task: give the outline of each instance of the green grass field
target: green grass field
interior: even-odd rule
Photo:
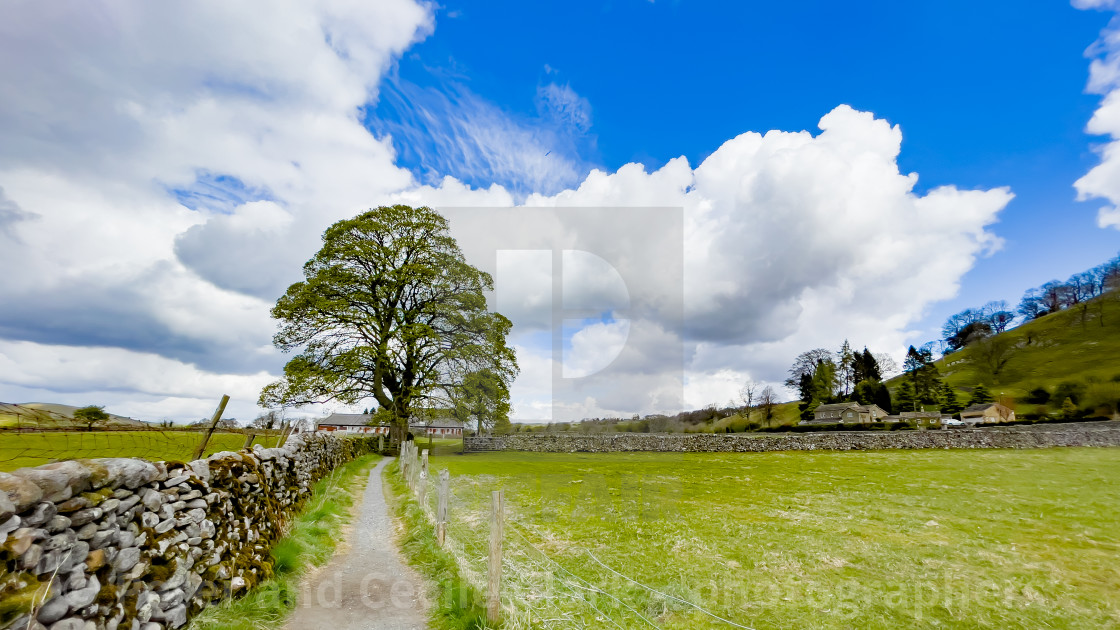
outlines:
[[[183,461],[191,458],[203,436],[202,432],[148,431],[130,431],[92,432],[78,431],[31,433],[0,432],[0,471],[8,471],[23,467],[35,466],[66,459],[116,457],[136,457],[151,460]],[[237,451],[245,445],[245,435],[235,433],[215,433],[208,442],[206,455],[221,451]],[[278,437],[257,438],[254,443],[269,447],[275,446]]]
[[[506,597],[513,605],[506,628],[733,628],[711,614],[749,628],[1008,628],[1012,627],[1099,628],[1120,626],[1120,449],[1056,449],[1028,451],[932,451],[733,454],[554,454],[498,453],[436,457],[431,466],[452,472],[452,540],[470,566],[484,576],[490,490],[504,489],[507,515],[504,574]]]
[[[425,437],[416,438],[416,443],[421,451],[430,448],[432,456],[462,453],[462,438],[450,438],[434,439],[430,440]]]

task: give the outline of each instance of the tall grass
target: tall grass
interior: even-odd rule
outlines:
[[[438,545],[433,528],[399,476],[399,460],[385,467],[385,483],[390,491],[387,495],[393,514],[404,522],[405,527],[399,542],[407,561],[438,587],[438,595],[432,606],[432,626],[441,630],[483,630],[487,628],[483,603],[480,594],[461,578],[456,560]]]
[[[1120,544],[1120,449],[1029,450],[724,453],[489,453],[439,459],[432,468],[448,468],[452,479],[451,533],[461,545],[472,568],[484,572],[490,491],[505,491],[504,596],[512,608],[532,611],[531,623],[520,626],[512,618],[506,627],[557,628],[650,628],[693,630],[733,627],[707,613],[754,628],[1091,628],[1120,627],[1120,574],[1115,567]]]
[[[207,608],[192,620],[189,630],[263,630],[281,627],[288,614],[296,607],[301,577],[311,568],[325,563],[333,554],[338,541],[340,528],[351,520],[356,488],[380,458],[379,454],[370,454],[358,458],[339,467],[328,477],[313,485],[312,497],[292,524],[288,535],[276,544],[271,552],[274,562],[275,576],[259,585],[243,597]]]

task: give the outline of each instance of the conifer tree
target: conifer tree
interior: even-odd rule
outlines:
[[[962,408],[954,388],[946,382],[942,382],[940,389],[940,400],[942,413],[955,414],[960,412]]]
[[[974,389],[971,397],[969,401],[969,405],[982,404],[994,402],[994,397],[983,384],[978,384]]]

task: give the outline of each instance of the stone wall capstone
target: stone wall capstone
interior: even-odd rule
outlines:
[[[217,453],[205,459],[188,462],[154,462],[124,458],[63,461],[0,475],[0,629],[38,630],[157,630],[180,627],[209,603],[240,593],[273,574],[270,551],[309,494],[312,484],[339,465],[378,448],[376,438],[302,434],[291,437],[283,447]]]
[[[655,434],[633,433],[599,434],[517,434],[501,436],[467,437],[464,441],[464,451],[595,452],[755,452],[822,450],[954,449],[1000,448],[1037,448],[1083,446],[1120,446],[1120,422],[1092,422],[1045,427],[1041,425],[1019,427],[914,431],[868,432],[847,431],[776,434]]]

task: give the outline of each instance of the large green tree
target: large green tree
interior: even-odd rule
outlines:
[[[853,400],[863,405],[875,404],[889,413],[893,410],[892,401],[889,390],[886,385],[879,381],[869,379],[865,379],[857,384],[853,392]]]
[[[304,266],[305,280],[292,284],[270,312],[281,325],[273,341],[283,352],[299,351],[285,366],[283,379],[264,387],[259,402],[265,406],[285,406],[336,401],[353,405],[371,398],[392,418],[394,440],[402,438],[414,406],[451,406],[468,373],[488,369],[507,387],[518,372],[514,351],[505,342],[512,323],[502,315],[488,311],[484,292],[494,289],[492,277],[467,263],[449,230],[446,219],[428,207],[395,206],[375,208],[353,218],[337,222],[324,232],[322,248]]]
[[[855,366],[856,354],[852,352],[849,342],[846,338],[836,356],[836,364],[838,381],[840,386],[840,395],[845,397],[849,395],[854,387],[859,381],[854,379],[855,375]]]
[[[465,423],[475,424],[479,436],[487,429],[492,429],[496,432],[502,432],[510,426],[509,418],[510,408],[508,385],[499,376],[490,370],[484,369],[467,374],[463,380],[462,386],[457,390],[454,402],[454,412],[457,419]]]
[[[907,374],[907,379],[912,385],[918,403],[935,405],[939,403],[940,389],[941,384],[939,372],[932,360],[931,352],[927,348],[917,349],[910,345],[904,365],[904,369]]]
[[[908,380],[903,380],[895,393],[893,409],[897,413],[906,412],[918,411],[918,399],[912,382]]]
[[[72,415],[76,421],[86,426],[86,430],[92,430],[93,426],[107,422],[110,418],[109,414],[105,412],[103,406],[98,406],[90,405],[74,410]]]

